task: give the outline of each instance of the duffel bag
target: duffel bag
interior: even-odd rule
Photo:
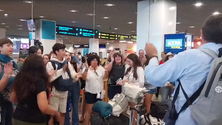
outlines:
[[[128,106],[128,101],[125,96],[124,94],[116,94],[112,100],[108,100],[110,101],[108,103],[113,107],[112,114],[113,115],[119,117],[120,114],[125,111]]]
[[[91,120],[90,118],[91,125],[109,125],[109,123],[106,118],[101,115],[98,113],[92,113],[91,116]]]
[[[156,118],[163,119],[168,109],[168,105],[166,103],[156,102],[154,103],[152,103],[151,106],[151,113],[150,111],[151,116]]]

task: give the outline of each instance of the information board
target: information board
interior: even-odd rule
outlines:
[[[98,31],[96,30],[89,29],[77,27],[73,27],[60,25],[57,25],[56,28],[56,33],[59,35],[66,35],[80,37],[94,38],[92,37],[97,38],[98,38]]]

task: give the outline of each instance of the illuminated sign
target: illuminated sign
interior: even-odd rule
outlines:
[[[117,36],[119,35],[107,33],[99,32],[98,38],[100,39],[113,40],[117,40]]]
[[[166,47],[168,47],[174,49],[181,49],[182,47],[182,41],[184,40],[180,39],[166,39]]]
[[[56,28],[56,33],[59,35],[66,35],[80,37],[86,37],[91,38],[95,37],[93,38],[98,38],[98,31],[96,30],[88,29],[84,28],[74,27],[67,26],[57,25]]]
[[[114,34],[109,33],[99,32],[98,38],[100,39],[113,40],[128,41],[136,41],[136,36],[132,35],[128,35]]]

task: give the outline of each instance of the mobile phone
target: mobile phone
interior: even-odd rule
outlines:
[[[85,71],[87,69],[85,68],[87,67],[84,67],[81,72],[82,75]]]

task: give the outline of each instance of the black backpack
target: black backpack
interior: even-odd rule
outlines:
[[[62,91],[69,91],[73,84],[74,84],[73,79],[72,79],[70,70],[67,68],[67,72],[69,77],[69,79],[63,79],[63,77],[61,76],[57,78],[57,79],[53,81],[51,85],[55,87],[57,89],[55,90]],[[66,62],[61,63],[57,61],[50,61],[55,71],[56,70],[62,69],[65,64],[68,64],[68,62],[64,61]],[[56,65],[58,66],[56,69]]]

